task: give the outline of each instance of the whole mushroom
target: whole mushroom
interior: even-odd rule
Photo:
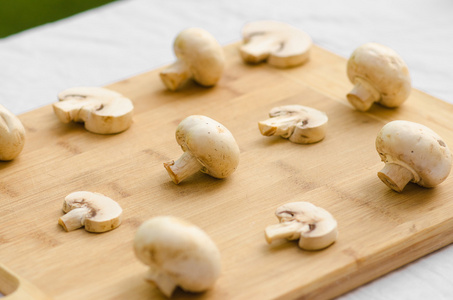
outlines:
[[[305,250],[319,250],[327,247],[334,243],[338,235],[337,222],[333,216],[327,211],[308,202],[293,202],[280,206],[276,211],[276,215],[280,222],[279,224],[268,226],[265,230],[265,237],[267,242],[270,243],[274,240],[278,239],[299,240],[299,247]]]
[[[393,108],[400,106],[409,96],[411,89],[411,81],[408,67],[401,57],[393,50],[387,47],[377,43],[367,43],[357,48],[351,55],[347,64],[347,74],[350,81],[354,84],[354,88],[347,95],[348,100],[358,111],[367,111],[375,101],[385,107]]]
[[[21,152],[24,146],[25,140],[25,129],[19,118],[7,109],[4,106],[0,105],[0,161],[8,161],[13,159],[17,157]]]
[[[59,102],[53,104],[54,112],[60,121],[67,124],[71,121],[84,123],[86,129],[91,132],[101,134],[112,134],[122,132],[129,128],[132,122],[133,110],[133,105],[130,99],[125,97],[119,93],[102,87],[75,87],[64,90],[58,94]]]
[[[446,143],[439,135],[429,128],[423,125],[413,122],[400,120],[387,123],[379,132],[376,139],[376,149],[381,159],[385,164],[384,168],[377,175],[388,187],[397,192],[401,192],[409,182],[413,182],[421,186],[430,188],[439,184],[447,178],[450,172],[452,163],[452,155]]]
[[[184,152],[178,160],[164,163],[164,166],[175,184],[177,184],[196,172],[200,171],[216,178],[225,178],[235,171],[239,162],[239,156],[240,150],[231,132],[224,126],[218,122],[208,117],[200,115],[192,115],[181,121],[176,130],[176,140]]]
[[[79,192],[74,192],[65,197],[63,207],[63,212],[66,214],[59,218],[58,223],[62,226],[65,231],[72,231],[82,227],[84,227],[86,231],[99,233],[109,231],[118,227],[122,221],[122,209],[117,202],[102,194],[85,191],[77,191]]]
[[[328,118],[324,112],[308,107],[300,105],[285,105],[287,106],[273,107],[269,113],[270,118],[264,121],[261,121],[257,124],[262,135],[267,136],[271,136],[278,135],[284,138],[288,138],[291,142],[305,144],[315,143],[321,141],[325,137]]]
[[[199,28],[188,28],[179,33],[174,42],[173,46],[177,61],[160,72],[161,79],[167,88],[173,91],[181,87],[187,80],[191,78],[202,86],[214,86],[220,79],[224,70],[225,62],[224,51],[218,42],[210,33],[203,29]]]
[[[312,39],[308,34],[286,23],[267,20],[257,21],[247,23],[242,30],[242,34],[244,43],[240,47],[240,53],[243,60],[248,63],[259,63],[264,61],[273,66],[283,68],[298,66],[306,62],[309,58],[310,51],[312,46]]]
[[[191,292],[202,292],[212,287],[220,275],[221,269],[220,253],[215,244],[207,234],[198,227],[182,219],[170,216],[159,216],[150,219],[143,223],[137,230],[134,241],[134,250],[137,257],[141,262],[149,266],[149,271],[147,277],[149,281],[154,282],[164,295],[170,297],[177,286],[181,287],[183,290]]]

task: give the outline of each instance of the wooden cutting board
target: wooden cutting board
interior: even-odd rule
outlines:
[[[411,120],[427,125],[439,134],[453,148],[453,106],[416,90],[399,109],[387,109],[376,105],[365,114],[351,108],[344,95],[353,87],[346,78],[346,60],[318,47],[314,48],[309,62],[301,67],[283,70],[263,64],[254,66],[243,64],[237,52],[238,43],[226,46],[227,68],[216,88],[205,88],[192,84],[177,92],[166,91],[156,70],[107,86],[129,97],[135,105],[134,123],[130,129],[120,134],[107,136],[89,133],[79,124],[60,124],[49,105],[19,116],[28,132],[26,146],[17,160],[0,163],[0,260],[6,266],[54,299],[161,299],[163,295],[143,278],[147,268],[134,257],[132,241],[138,226],[150,217],[161,215],[174,215],[194,223],[206,231],[218,245],[222,255],[223,273],[214,288],[203,294],[188,294],[177,289],[173,299],[323,299],[337,296],[453,242],[453,175],[435,189],[425,189],[410,183],[401,194],[393,192],[375,176],[383,166],[374,147],[376,134],[386,122],[397,119]],[[199,173],[179,185],[172,183],[162,164],[183,154],[174,137],[175,128],[182,119],[191,114],[206,115],[224,124],[234,135],[241,149],[241,161],[236,172],[223,181]],[[309,201],[330,211],[338,219],[340,236],[337,243],[322,251],[310,252],[299,249],[296,242],[266,243],[263,232],[266,226],[277,223],[274,211],[279,205],[293,201]],[[100,192],[116,200],[124,208],[124,222],[118,229],[104,234],[93,234],[82,230],[65,233],[57,223],[65,195],[80,190]],[[324,141],[311,145],[298,145],[277,137],[263,137],[259,131],[256,122],[266,119],[272,106],[301,104],[325,111],[329,117],[328,133]]]

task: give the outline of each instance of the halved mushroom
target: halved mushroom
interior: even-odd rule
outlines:
[[[328,119],[327,115],[323,112],[309,107],[298,105],[285,105],[287,106],[273,107],[269,113],[270,118],[264,121],[261,121],[257,124],[262,135],[269,136],[279,135],[284,138],[288,138],[291,142],[304,144],[315,143],[321,141],[325,137]]]
[[[367,43],[357,48],[351,55],[347,64],[347,74],[354,87],[347,95],[348,100],[358,111],[367,111],[375,101],[383,106],[391,108],[399,106],[408,98],[411,91],[411,81],[408,67],[401,57],[393,50],[385,46],[375,43]]]
[[[179,33],[174,42],[173,46],[177,61],[159,73],[163,82],[168,89],[174,91],[183,85],[187,80],[191,78],[196,82],[204,86],[213,86],[218,82],[222,75],[225,63],[224,53],[223,49],[214,37],[210,33],[203,29],[199,28],[188,28]]]
[[[257,63],[266,61],[273,66],[283,68],[291,67],[300,65],[306,62],[309,58],[310,51],[312,46],[312,39],[308,34],[286,23],[273,21],[264,20],[247,23],[243,28],[242,33],[244,43],[239,49],[243,60],[248,63]]]
[[[63,210],[66,214],[59,218],[58,222],[67,232],[83,227],[90,232],[105,232],[116,228],[121,224],[122,218],[122,209],[117,202],[102,194],[85,191],[78,191],[70,194],[64,199]]]
[[[76,87],[63,90],[58,96],[60,101],[52,105],[55,113],[61,122],[68,123],[71,121],[84,123],[87,130],[94,133],[103,134],[112,134],[122,132],[129,128],[132,122],[133,110],[133,105],[130,99],[125,97],[119,93],[106,88],[96,87]]]
[[[8,161],[13,159],[19,155],[22,150],[24,146],[25,140],[25,130],[23,125],[17,116],[16,116],[2,105],[0,105],[0,161]]]
[[[433,187],[444,181],[448,176],[450,172],[452,163],[452,155],[446,143],[439,135],[429,128],[423,125],[408,121],[398,120],[387,123],[379,132],[376,139],[376,149],[381,159],[385,164],[384,168],[378,173],[378,177],[389,187],[396,192],[402,192],[407,183],[412,182],[424,187]]]
[[[338,235],[337,222],[329,212],[308,202],[292,202],[279,207],[276,211],[276,215],[280,222],[279,224],[268,226],[265,230],[265,239],[270,244],[273,240],[285,238],[289,240],[295,240],[299,239],[299,247],[306,250],[319,250],[327,247],[334,243]]]
[[[200,171],[216,178],[225,178],[235,171],[239,162],[239,156],[240,150],[231,132],[224,126],[218,122],[208,117],[199,115],[192,115],[181,121],[176,130],[176,140],[184,152],[178,160],[164,163],[164,166],[175,184],[179,183],[183,180],[196,172]]]
[[[202,292],[212,287],[220,275],[221,266],[220,253],[212,239],[202,230],[198,227],[186,221],[179,218],[168,216],[158,216],[150,219],[142,224],[137,230],[134,241],[134,250],[137,257],[140,261],[149,266],[149,271],[147,277],[149,281],[154,282],[164,295],[170,297],[177,286],[180,286],[183,290],[191,292]]]

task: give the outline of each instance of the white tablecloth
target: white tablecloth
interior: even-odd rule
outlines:
[[[453,0],[397,0],[371,1],[349,0],[345,1],[325,0],[310,1],[302,0],[285,0],[275,1],[253,0],[241,1],[235,0],[205,1],[174,0],[170,1],[128,0],[113,3],[69,18],[32,29],[0,40],[0,102],[14,113],[19,114],[55,102],[57,92],[69,87],[85,85],[90,86],[102,86],[173,62],[172,42],[178,31],[188,27],[201,27],[209,31],[224,45],[240,39],[240,31],[245,22],[262,19],[272,19],[287,22],[304,30],[311,35],[315,43],[344,57],[348,57],[357,46],[370,41],[381,43],[394,49],[403,57],[410,69],[414,87],[449,102],[453,102]],[[453,299],[453,246],[449,246],[414,262],[341,297],[348,300],[357,299]]]

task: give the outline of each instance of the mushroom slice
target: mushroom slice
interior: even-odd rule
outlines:
[[[424,187],[433,187],[444,181],[448,176],[450,172],[452,163],[452,155],[446,143],[439,135],[429,128],[423,125],[413,122],[400,120],[387,123],[379,132],[376,139],[376,149],[381,159],[385,164],[384,168],[377,175],[388,187],[397,192],[401,192],[410,181]]]
[[[347,95],[348,100],[358,111],[367,111],[375,101],[383,106],[391,108],[399,106],[408,98],[411,91],[411,81],[408,67],[401,57],[393,50],[385,46],[375,43],[367,43],[357,48],[351,55],[347,64],[347,74],[350,81],[354,84],[354,88]]]
[[[186,221],[179,218],[168,216],[159,216],[150,219],[143,223],[137,230],[134,241],[134,250],[137,257],[141,262],[149,266],[148,280],[155,283],[164,295],[170,297],[177,286],[180,286],[183,290],[191,292],[202,292],[212,287],[220,275],[221,266],[220,253],[215,244],[207,234],[198,227]]]
[[[243,60],[248,63],[259,63],[267,60],[268,64],[277,67],[284,68],[296,66],[303,64],[309,59],[310,50],[312,46],[312,39],[308,34],[286,23],[265,20],[247,23],[243,28],[242,33],[244,43],[239,49]]]
[[[68,123],[71,121],[84,123],[87,130],[94,133],[103,134],[112,134],[122,132],[129,128],[132,122],[133,109],[133,105],[130,99],[126,98],[122,95],[106,88],[96,87],[76,87],[63,90],[58,96],[60,101],[52,105],[55,113],[61,122]]]
[[[183,180],[196,172],[200,171],[216,178],[225,178],[235,171],[239,162],[239,156],[240,150],[231,132],[224,126],[218,122],[208,117],[199,115],[193,115],[184,119],[178,126],[176,130],[176,140],[184,152],[178,160],[164,163],[164,166],[175,184],[179,183]]]
[[[323,112],[309,107],[298,105],[285,105],[287,106],[274,107],[269,113],[270,118],[264,121],[261,121],[257,124],[262,135],[269,136],[279,135],[284,138],[288,138],[291,142],[303,144],[307,144],[319,142],[325,137],[328,119],[327,115]]]
[[[101,233],[117,228],[121,224],[122,218],[122,209],[117,202],[108,197],[99,193],[95,193],[86,191],[79,191],[70,194],[64,199],[63,210],[66,214],[59,218],[58,223],[68,232],[85,226],[85,231]]]
[[[8,161],[13,159],[19,155],[22,150],[24,146],[25,140],[25,130],[23,125],[17,116],[16,116],[2,105],[0,105],[0,161]]]
[[[174,42],[173,46],[177,61],[159,73],[163,82],[168,89],[173,91],[181,87],[187,80],[191,78],[202,86],[213,86],[218,82],[222,75],[224,69],[225,63],[224,51],[218,42],[210,33],[203,29],[199,28],[188,28],[179,33]]]
[[[334,243],[338,235],[337,226],[337,222],[329,212],[308,202],[292,202],[279,207],[276,211],[276,215],[280,222],[279,224],[268,226],[265,230],[265,239],[270,244],[273,240],[285,238],[289,240],[295,240],[299,239],[299,247],[306,250],[319,250],[327,247]]]

